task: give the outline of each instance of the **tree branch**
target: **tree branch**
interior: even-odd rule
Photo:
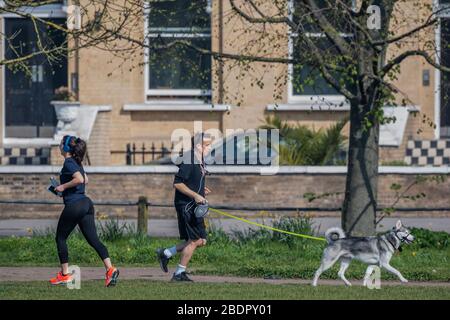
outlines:
[[[350,57],[351,55],[351,50],[350,48],[341,35],[341,32],[338,32],[332,25],[325,16],[324,16],[314,0],[302,0],[305,5],[309,7],[313,15],[315,20],[317,21],[320,28],[325,34],[330,41],[337,47],[341,54],[346,55]]]
[[[413,56],[420,56],[424,58],[428,63],[437,69],[441,71],[450,73],[450,67],[444,66],[443,66],[435,61],[434,60],[429,54],[429,53],[423,50],[410,50],[403,53],[391,60],[385,65],[381,71],[381,72],[380,76],[383,77],[393,68],[397,65],[398,65],[407,58]]]
[[[242,10],[236,5],[235,0],[230,0],[230,4],[233,10],[242,17],[246,20],[251,23],[271,23],[276,24],[285,23],[289,24],[290,20],[286,17],[268,17],[261,12],[261,10],[257,10],[258,14],[262,17],[261,18],[257,18],[253,17],[246,13]],[[250,4],[255,8],[256,5],[251,1],[250,0]]]
[[[433,25],[439,21],[439,19],[437,18],[431,19],[431,17],[435,14],[433,14],[426,20],[428,21],[424,24],[412,29],[409,31],[401,35],[391,38],[379,41],[374,41],[373,44],[377,46],[382,45],[390,44],[401,40],[405,38],[413,35],[413,34]]]

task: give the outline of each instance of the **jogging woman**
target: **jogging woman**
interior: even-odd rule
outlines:
[[[72,277],[68,270],[68,250],[66,242],[68,237],[77,225],[90,246],[92,246],[103,261],[106,270],[105,285],[107,287],[115,285],[119,274],[119,270],[112,266],[109,256],[107,248],[102,244],[97,235],[95,223],[95,211],[92,201],[85,194],[85,186],[88,182],[88,178],[83,169],[82,162],[86,153],[86,143],[82,139],[71,136],[64,136],[60,145],[61,154],[65,159],[63,167],[60,174],[60,185],[55,190],[62,193],[65,205],[58,222],[56,234],[56,241],[59,259],[61,264],[61,270],[56,277],[51,279],[50,282],[55,285],[68,283],[72,281]]]

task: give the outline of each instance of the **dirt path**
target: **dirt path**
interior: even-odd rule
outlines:
[[[5,281],[47,281],[57,272],[58,268],[40,267],[0,267],[0,282]],[[309,285],[311,281],[302,279],[273,279],[253,278],[229,276],[193,275],[190,277],[196,282],[219,283],[251,283],[282,284],[296,284]],[[120,271],[120,280],[127,280],[135,279],[146,280],[150,280],[169,281],[171,277],[171,273],[166,274],[158,268],[122,268]],[[450,282],[437,282],[433,281],[425,282],[418,282],[416,281],[403,284],[398,281],[382,281],[381,286],[433,286],[446,287],[450,288]],[[82,280],[98,280],[104,278],[104,269],[93,267],[82,267],[81,272]],[[319,285],[343,285],[342,281],[336,280],[325,280],[319,280]],[[362,285],[362,280],[352,280],[353,285]]]

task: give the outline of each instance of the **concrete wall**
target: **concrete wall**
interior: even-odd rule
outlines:
[[[242,207],[259,207],[263,211],[271,207],[341,207],[345,182],[345,167],[282,167],[278,175],[268,176],[261,176],[259,171],[245,167],[208,167],[213,174],[207,178],[207,185],[214,191],[208,198],[212,205],[222,205]],[[88,194],[95,202],[116,201],[136,201],[140,195],[147,196],[150,202],[158,204],[167,204],[170,208],[160,208],[150,207],[150,217],[176,218],[172,207],[174,192],[172,185],[175,166],[140,166],[138,167],[86,167],[89,177]],[[59,167],[22,167],[10,168],[0,167],[0,200],[40,200],[59,201],[53,195],[46,191],[50,175],[58,176]],[[396,200],[396,193],[390,189],[395,182],[405,188],[415,181],[417,175],[421,174],[427,177],[439,175],[450,176],[449,167],[435,168],[381,167],[380,172],[378,198],[380,206],[390,206]],[[401,200],[397,207],[449,207],[448,196],[450,189],[450,179],[442,183],[426,182],[412,187],[405,195],[415,195],[423,192],[427,197],[416,201]],[[0,219],[17,217],[30,218],[58,217],[62,207],[61,205],[10,205],[0,204]],[[136,217],[137,207],[97,206],[97,212],[102,214],[117,215],[123,217]],[[313,192],[318,195],[325,193],[341,193],[309,203],[304,197],[304,194]],[[430,216],[425,212],[411,212],[408,216]],[[450,212],[435,212],[434,215],[450,216]],[[267,214],[267,212],[253,211],[245,214]],[[335,213],[314,213],[318,215],[339,215]]]

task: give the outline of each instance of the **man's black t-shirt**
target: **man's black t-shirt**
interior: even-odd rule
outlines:
[[[205,195],[205,177],[202,171],[201,164],[193,163],[192,160],[190,164],[182,163],[178,165],[179,169],[174,179],[174,184],[179,183],[184,183],[188,188],[204,197]],[[186,204],[192,201],[193,199],[177,190],[176,189],[174,201],[175,205]]]

